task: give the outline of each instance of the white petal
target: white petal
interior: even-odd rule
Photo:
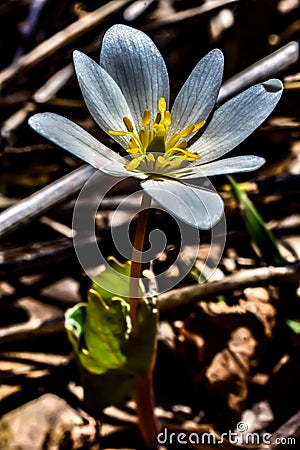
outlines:
[[[170,134],[182,130],[189,125],[193,123],[195,124],[207,119],[215,104],[221,84],[223,73],[224,58],[221,50],[215,49],[202,58],[196,66],[183,86],[176,98],[171,112],[172,122],[170,128]]]
[[[134,172],[128,171],[125,167],[126,163],[128,163],[128,162],[127,158],[124,162],[124,158],[121,157],[117,155],[117,158],[113,161],[106,162],[100,169],[103,172],[109,175],[117,177],[127,178],[131,177],[139,179],[145,179],[148,177],[146,174],[138,172]]]
[[[201,165],[196,165],[192,168],[192,172],[181,177],[183,179],[188,179],[205,177],[209,176],[220,175],[239,172],[246,172],[256,170],[260,168],[265,162],[265,159],[257,156],[251,155],[242,155],[244,156],[239,156],[220,160],[205,164]],[[179,177],[181,172],[178,172]]]
[[[108,73],[93,60],[79,51],[74,51],[74,64],[80,87],[87,106],[91,114],[99,126],[106,132],[110,130],[126,130],[123,121],[124,116],[130,117],[130,111],[125,99],[121,91],[115,82]],[[120,143],[123,147],[127,148],[128,136],[112,136],[113,139]]]
[[[147,178],[147,176],[141,173],[134,173],[127,171],[125,167],[117,162],[118,161],[115,161],[111,163],[105,164],[99,168],[100,171],[112,176],[116,177],[127,178],[131,177],[139,179],[143,179]]]
[[[270,114],[280,99],[282,92],[282,83],[278,80],[274,79],[251,87],[219,107],[214,113],[211,120],[203,134],[194,144],[190,146],[190,150],[201,155],[201,163],[205,163],[219,158],[237,146],[251,134]]]
[[[40,134],[54,143],[90,164],[94,167],[101,170],[102,166],[107,165],[109,160],[113,162],[115,172],[119,171],[119,176],[128,175],[128,171],[124,167],[128,160],[122,158],[110,149],[104,145],[79,126],[66,118],[52,113],[41,113],[33,116],[29,119],[29,123],[32,128]]]
[[[167,179],[159,181],[149,179],[141,182],[142,188],[167,211],[172,215],[189,224],[200,229],[210,229],[221,219],[224,208],[223,203],[219,195],[215,192],[183,183],[175,180],[171,180]]]
[[[140,31],[127,26],[118,24],[110,28],[104,35],[100,57],[100,64],[110,75],[116,82],[120,88],[130,108],[135,123],[140,127],[141,123],[141,119],[145,109],[149,109],[153,114],[153,121],[156,115],[159,98],[164,97],[168,104],[169,96],[169,83],[167,70],[163,59],[157,48],[152,41],[147,35]]]

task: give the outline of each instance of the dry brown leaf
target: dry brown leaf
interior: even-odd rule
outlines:
[[[248,378],[251,368],[252,359],[254,356],[257,343],[249,329],[244,327],[240,327],[233,331],[231,338],[228,343],[228,347],[216,354],[207,370],[205,375],[210,389],[221,398],[225,399],[227,404],[230,409],[240,415],[248,395],[248,388],[247,384]]]

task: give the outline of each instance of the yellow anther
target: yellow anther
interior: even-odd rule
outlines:
[[[180,158],[184,160],[191,161],[193,161],[201,158],[201,156],[197,154],[190,152],[186,149],[182,149],[178,147],[175,147],[172,149],[174,154],[176,154],[177,153]]]
[[[124,136],[128,134],[128,132],[122,131],[113,130],[109,130],[108,132],[110,135],[117,136]]]
[[[177,132],[175,133],[174,133],[168,141],[167,144],[167,148],[170,149],[176,144],[179,139],[180,139],[181,135],[181,134]]]
[[[129,149],[132,149],[136,147],[136,143],[134,139],[132,138],[131,137],[129,144]]]
[[[171,115],[169,111],[167,111],[165,112],[164,123],[167,127],[168,126],[171,124]]]
[[[188,145],[187,141],[182,141],[176,145],[176,147],[181,149],[185,149],[189,146]]]
[[[135,158],[130,161],[130,162],[125,165],[126,169],[130,171],[134,171],[140,164],[141,160],[141,158]]]
[[[206,122],[206,120],[204,120],[198,123],[199,124],[194,124],[194,127],[193,132],[195,132],[202,128],[204,126]]]
[[[158,156],[157,160],[157,164],[159,168],[164,168],[162,167],[166,166],[167,162],[165,158],[162,156]]]
[[[133,132],[134,128],[133,124],[130,118],[126,117],[125,118],[124,116],[123,121],[126,127],[129,132]]]
[[[150,152],[147,156],[147,161],[150,162],[155,162],[155,159],[153,154],[151,153]]]
[[[193,124],[190,125],[180,132],[180,137],[183,137],[184,138],[190,135],[194,130],[195,125]]]
[[[132,148],[128,148],[127,151],[128,153],[133,154],[138,154],[140,152],[140,148],[138,147],[130,147]]]
[[[151,115],[149,110],[147,108],[144,112],[142,121],[142,125],[143,127],[147,127],[150,123],[151,119]]]
[[[166,110],[166,101],[163,97],[159,99],[158,105],[158,109],[161,114],[163,114]]]

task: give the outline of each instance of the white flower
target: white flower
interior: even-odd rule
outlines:
[[[188,183],[183,180],[237,172],[244,172],[257,169],[264,163],[264,159],[256,156],[242,156],[217,160],[242,142],[269,116],[279,100],[282,92],[282,83],[276,78],[251,87],[219,107],[212,113],[221,84],[223,71],[223,56],[220,50],[213,50],[197,64],[177,96],[169,113],[169,83],[167,70],[163,58],[150,38],[142,32],[124,25],[114,25],[106,33],[103,39],[99,65],[87,56],[78,51],[74,52],[74,63],[81,90],[87,106],[96,123],[125,149],[130,159],[121,157],[74,123],[63,117],[52,113],[35,114],[28,122],[40,134],[102,171],[118,177],[131,176],[141,179],[141,187],[163,207],[179,218],[202,229],[208,229],[218,222],[223,212],[223,203],[217,193]],[[187,204],[195,220],[191,222],[190,217],[175,204],[170,201],[170,194],[174,194]],[[191,145],[188,141],[203,127],[204,132]]]

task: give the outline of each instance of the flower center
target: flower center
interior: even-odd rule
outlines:
[[[121,136],[130,135],[129,147],[125,150],[134,158],[126,165],[126,169],[130,171],[140,171],[148,173],[167,173],[186,166],[186,161],[190,162],[200,158],[200,156],[189,151],[188,148],[187,138],[200,129],[205,123],[205,121],[195,124],[191,124],[182,131],[173,133],[170,137],[168,135],[171,122],[171,114],[166,108],[166,102],[164,98],[160,98],[158,105],[158,112],[154,121],[151,124],[151,114],[149,110],[145,109],[142,120],[142,127],[137,133],[134,129],[134,125],[128,117],[124,117],[123,120],[127,131],[117,130],[110,130],[109,133],[115,136]]]

